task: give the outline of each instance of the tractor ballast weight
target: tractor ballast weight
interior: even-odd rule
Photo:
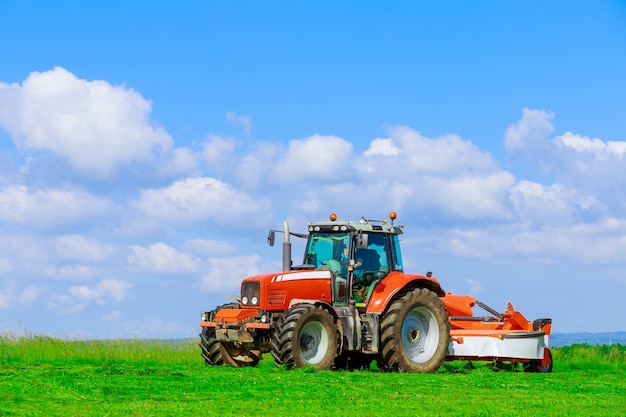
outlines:
[[[531,323],[509,303],[508,309],[501,314],[469,296],[446,293],[433,275],[408,274],[404,272],[399,237],[403,232],[402,227],[393,225],[397,215],[391,211],[388,220],[337,221],[337,215],[331,214],[330,221],[309,223],[307,234],[291,232],[286,221],[282,230],[271,230],[267,242],[274,246],[276,233],[284,233],[282,271],[258,275],[243,279],[238,300],[201,314],[200,348],[206,365],[256,366],[265,353],[271,353],[275,363],[289,368],[311,366],[320,369],[367,369],[374,360],[381,370],[408,372],[436,372],[445,360],[460,359],[522,362],[526,371],[549,372],[552,368],[551,354],[548,347],[551,324],[551,319],[541,319]],[[290,236],[308,239],[302,265],[292,266]],[[477,317],[472,311],[476,305],[490,314]]]

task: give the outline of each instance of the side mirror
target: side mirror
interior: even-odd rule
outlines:
[[[366,233],[359,232],[359,234],[357,240],[357,249],[367,249],[368,247],[368,236],[370,236]]]
[[[275,231],[273,230],[271,230],[268,235],[267,240],[269,246],[274,246],[275,238]]]

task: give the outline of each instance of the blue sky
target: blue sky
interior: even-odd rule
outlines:
[[[265,245],[266,232],[288,220],[293,231],[304,231],[307,221],[325,220],[334,211],[343,219],[381,218],[394,209],[406,230],[403,241],[405,269],[422,274],[432,270],[447,291],[467,293],[501,311],[509,300],[530,319],[552,316],[556,332],[624,331],[626,275],[626,3],[616,1],[340,2],[227,1],[143,2],[18,1],[0,0],[0,331],[21,331],[65,337],[196,337],[200,312],[226,302],[244,276],[281,269],[280,248]]]

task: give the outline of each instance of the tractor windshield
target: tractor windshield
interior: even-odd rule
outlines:
[[[325,269],[330,270],[338,274],[345,275],[348,262],[349,255],[348,251],[350,242],[350,233],[312,233],[309,237],[303,263],[306,265],[313,265],[315,269]]]

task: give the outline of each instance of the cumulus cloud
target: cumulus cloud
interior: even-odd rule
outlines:
[[[560,261],[591,263],[605,265],[623,262],[623,254],[626,250],[626,220],[614,218],[602,218],[593,222],[565,225],[555,225],[543,224],[539,227],[531,228],[522,223],[514,222],[502,225],[492,225],[487,227],[449,228],[429,232],[420,229],[413,230],[413,234],[417,233],[420,238],[404,247],[421,256],[428,254],[449,254],[461,257],[508,261],[523,259],[537,263],[552,263]]]
[[[93,237],[81,235],[62,235],[54,238],[53,240],[58,256],[63,259],[73,260],[97,263],[103,262],[112,255],[115,250],[111,245],[104,244],[97,239]]]
[[[275,166],[273,181],[283,184],[288,184],[300,181],[322,180],[327,181],[341,181],[351,175],[351,160],[353,149],[352,143],[335,136],[314,135],[308,138],[290,141],[286,154]]]
[[[252,128],[252,124],[251,117],[244,115],[240,115],[235,112],[226,112],[226,120],[231,123],[237,126],[241,126],[244,130],[247,136],[251,133]]]
[[[507,219],[511,216],[507,200],[508,191],[515,183],[515,177],[507,171],[501,170],[495,160],[487,153],[480,150],[471,142],[463,140],[457,135],[449,135],[433,138],[426,137],[406,126],[399,126],[389,130],[389,138],[375,138],[357,163],[362,178],[360,180],[365,188],[361,192],[390,204],[394,210],[402,210],[411,214],[426,214],[466,219]],[[385,211],[392,208],[384,206]]]
[[[554,113],[540,110],[524,108],[522,112],[522,119],[518,122],[508,127],[505,134],[505,148],[511,155],[519,155],[534,160],[542,159],[544,157],[548,147],[548,139],[554,128],[551,121],[554,117]]]
[[[141,197],[132,204],[139,212],[152,218],[179,224],[198,224],[207,221],[224,224],[234,221],[239,222],[243,219],[247,219],[251,223],[264,223],[268,214],[268,205],[264,198],[254,198],[244,193],[238,191],[230,185],[213,178],[201,177],[199,178],[189,178],[178,181],[167,187],[156,189],[149,189],[141,192]]]
[[[205,161],[209,165],[215,165],[223,163],[226,160],[230,160],[234,154],[236,149],[236,144],[234,139],[210,134],[212,135],[207,135],[207,140],[202,145],[202,155]]]
[[[225,256],[233,254],[237,249],[227,241],[222,241],[202,239],[190,239],[184,243],[183,248],[198,255],[206,258],[213,257]]]
[[[473,279],[468,278],[464,281],[470,286],[469,293],[475,297],[482,292],[482,287],[481,283]]]
[[[367,157],[371,157],[376,155],[391,156],[395,156],[400,154],[400,149],[395,146],[391,138],[377,138],[372,141],[368,149],[363,153]]]
[[[198,271],[202,262],[201,259],[195,258],[188,254],[180,252],[174,248],[164,243],[160,242],[151,245],[147,248],[135,245],[130,247],[131,253],[127,258],[128,264],[135,270],[143,272],[165,274],[189,274]]]
[[[109,201],[98,198],[86,192],[78,190],[50,189],[34,190],[27,187],[18,185],[0,188],[0,221],[11,224],[17,224],[28,227],[50,228],[65,227],[102,217],[108,217],[116,209]]]
[[[554,139],[560,145],[578,152],[593,155],[595,159],[601,160],[612,159],[622,160],[626,152],[626,142],[621,141],[612,141],[604,142],[598,138],[591,138],[584,136],[576,135],[570,132],[566,132],[566,133]]]
[[[209,259],[208,264],[208,270],[202,276],[200,280],[200,285],[202,289],[215,292],[232,291],[236,294],[241,281],[243,278],[272,271],[272,266],[275,270],[275,265],[269,264],[256,254],[252,255],[244,255],[229,257],[222,257]]]
[[[108,300],[112,300],[116,302],[121,302],[126,298],[130,289],[134,287],[133,284],[117,279],[104,279],[94,286],[73,286],[69,287],[67,294],[53,294],[48,300],[47,307],[52,310],[68,313],[77,313],[82,311],[92,303],[94,303],[99,306],[104,306]]]
[[[6,292],[2,290],[0,290],[0,308],[6,308],[10,307],[10,302],[11,298],[8,292]]]
[[[388,146],[392,151],[373,153],[372,145],[380,148],[380,139],[376,139],[365,154],[370,157],[375,156],[386,156],[370,163],[378,163],[383,168],[387,169],[395,166],[394,173],[403,172],[411,174],[450,176],[454,177],[465,174],[492,172],[498,168],[498,164],[487,152],[483,152],[471,142],[464,140],[459,135],[446,135],[434,138],[429,138],[406,126],[400,126],[390,129],[389,134],[393,147]]]
[[[77,77],[59,66],[49,71],[31,73],[21,85],[0,83],[0,127],[8,131],[16,145],[23,149],[52,152],[67,159],[72,167],[79,171],[107,178],[119,165],[135,161],[147,161],[155,154],[169,151],[174,143],[165,131],[150,121],[151,103],[134,90],[112,85],[105,81],[88,81]]]
[[[0,256],[0,275],[2,275],[12,271],[16,268],[15,262],[11,259],[7,257],[3,256]]]
[[[45,289],[35,286],[28,286],[23,289],[19,298],[19,303],[26,305],[32,305],[39,300],[44,293],[45,293]]]
[[[94,277],[96,273],[95,269],[89,266],[77,264],[69,264],[71,265],[53,266],[49,266],[44,268],[43,272],[45,275],[55,279],[75,281],[87,281]]]
[[[121,319],[122,313],[118,310],[116,310],[111,313],[107,315],[102,316],[103,321],[107,321],[109,322],[113,321],[117,321]]]
[[[566,226],[579,219],[578,211],[584,211],[589,212],[593,211],[600,212],[603,208],[601,202],[593,195],[582,194],[577,190],[557,184],[546,186],[539,183],[523,180],[510,190],[510,198],[517,214],[517,218],[527,226],[532,224],[547,225],[559,225]]]
[[[553,194],[558,187],[560,195],[569,194],[577,197],[565,199],[573,204],[569,211],[583,217],[589,215],[589,207],[593,207],[597,214],[599,209],[622,213],[626,207],[623,202],[626,197],[626,177],[618,173],[626,171],[626,141],[606,141],[579,135],[569,132],[551,137],[554,130],[552,123],[553,113],[541,110],[524,109],[521,120],[510,126],[505,135],[505,147],[512,157],[523,157],[531,166],[535,166],[541,174],[547,174],[556,181],[550,186]],[[516,192],[523,188],[529,191],[529,185],[522,183]]]

